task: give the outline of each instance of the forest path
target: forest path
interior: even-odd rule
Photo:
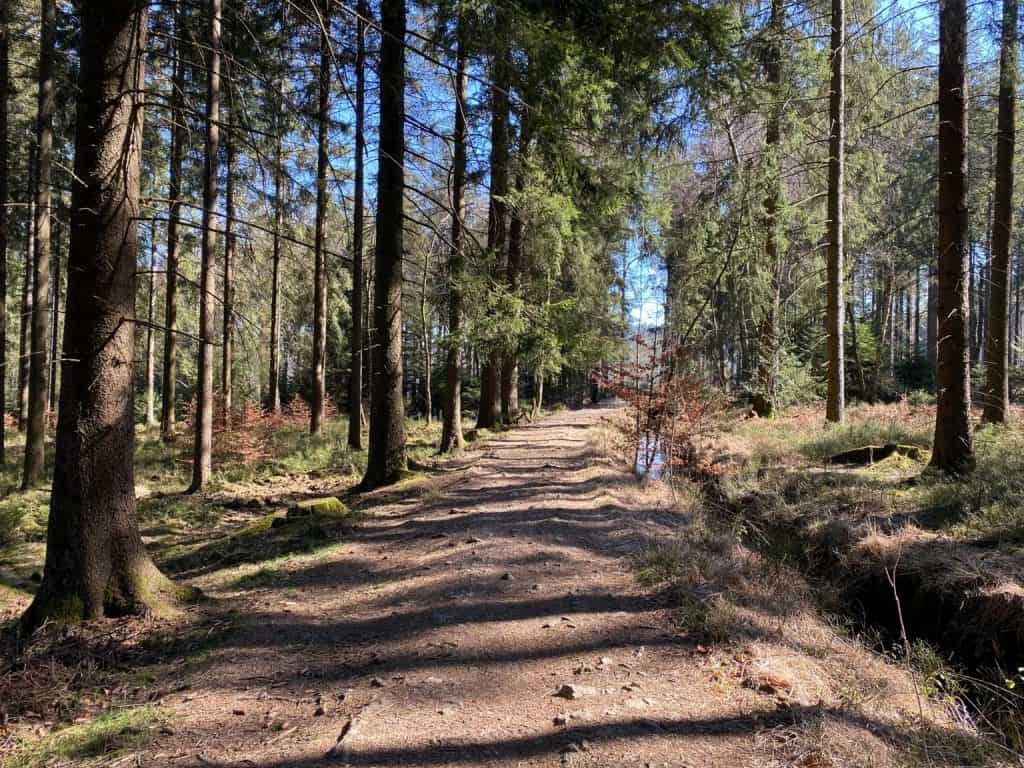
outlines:
[[[599,450],[593,428],[611,410],[599,407],[557,414],[488,442],[405,495],[381,494],[367,521],[327,557],[280,573],[268,587],[213,594],[234,627],[190,681],[190,689],[164,700],[174,711],[173,734],[152,744],[142,763],[188,766],[712,766],[749,765],[760,732],[793,718],[750,690],[726,695],[708,668],[707,650],[676,634],[659,602],[638,587],[631,557],[652,537],[673,535],[681,519]],[[573,701],[554,695],[564,683],[578,687]]]

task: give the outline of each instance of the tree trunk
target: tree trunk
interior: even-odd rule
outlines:
[[[269,369],[268,384],[268,406],[272,412],[279,412],[281,408],[280,383],[280,351],[281,347],[280,334],[281,325],[280,310],[281,255],[281,239],[280,234],[283,224],[283,200],[284,170],[282,154],[282,136],[283,128],[279,127],[276,142],[275,156],[274,205],[274,227],[272,253],[272,268]]]
[[[223,427],[228,428],[231,423],[233,402],[232,395],[233,386],[234,308],[234,267],[236,247],[235,222],[235,185],[234,181],[236,152],[234,138],[228,134],[226,143],[225,232],[224,261],[223,270],[221,374],[221,390],[223,401]],[[235,121],[234,102],[231,98],[231,119]]]
[[[829,245],[827,259],[827,316],[826,321],[828,368],[826,417],[829,422],[843,423],[845,415],[844,306],[844,189],[845,141],[845,0],[832,0],[830,117],[828,209]]]
[[[507,351],[502,363],[501,380],[501,407],[502,419],[505,424],[512,424],[519,412],[519,400],[518,387],[519,371],[517,354],[514,349]],[[522,266],[523,223],[518,200],[516,207],[512,209],[508,235],[508,259],[506,277],[508,290],[514,294],[518,291]],[[525,154],[528,136],[524,129],[521,136],[521,154]],[[521,193],[523,188],[521,170],[516,179],[517,191]]]
[[[213,342],[215,327],[212,300],[214,288],[214,262],[216,246],[215,222],[217,198],[217,173],[219,142],[220,73],[222,44],[221,33],[221,14],[222,0],[210,0],[210,43],[206,118],[206,149],[203,178],[204,182],[203,203],[199,322],[200,339],[197,378],[193,472],[189,494],[203,490],[212,472]]]
[[[166,443],[174,439],[176,418],[177,332],[177,290],[179,263],[179,251],[178,224],[181,214],[181,182],[184,147],[188,139],[182,106],[185,84],[184,42],[186,30],[186,3],[179,3],[175,13],[175,56],[172,73],[169,178],[169,193],[170,201],[167,233],[165,275],[165,320],[161,398],[161,436]]]
[[[934,367],[936,359],[938,332],[937,298],[938,292],[935,268],[930,266],[928,273],[927,318],[926,339],[927,347],[926,354],[928,362]]]
[[[4,465],[6,457],[6,396],[7,362],[6,345],[8,320],[6,311],[7,293],[7,257],[9,234],[7,207],[9,203],[9,173],[8,106],[10,91],[9,68],[9,33],[10,1],[0,0],[0,343],[0,408],[0,466]]]
[[[990,423],[1007,423],[1009,411],[1008,353],[1009,347],[1009,283],[1010,249],[1013,225],[1013,193],[1014,181],[1013,168],[1015,144],[1015,109],[1017,66],[1017,0],[1003,0],[1003,11],[997,136],[994,201],[992,227],[990,291],[986,363],[986,379],[983,398],[983,420]]]
[[[156,271],[157,255],[155,228],[151,233],[147,304],[146,351],[146,426],[156,425],[155,410],[155,332],[153,326],[155,306]]]
[[[48,526],[45,573],[39,589],[22,622],[29,630],[48,620],[66,624],[86,619],[158,609],[170,597],[183,596],[156,568],[147,555],[138,530],[135,509],[133,383],[135,282],[142,108],[137,96],[144,85],[146,6],[130,0],[84,0],[81,4],[80,63],[70,256],[65,346],[69,362],[63,366],[55,468]]]
[[[29,391],[23,482],[23,489],[36,487],[42,482],[45,470],[45,418],[47,406],[47,351],[49,328],[49,297],[52,203],[53,122],[56,107],[54,84],[54,61],[56,38],[56,0],[42,0],[40,53],[38,71],[37,158],[35,227],[35,250],[33,268],[33,299],[28,387]]]
[[[363,347],[363,279],[364,221],[365,101],[365,40],[368,9],[366,0],[359,0],[357,7],[356,86],[355,125],[355,163],[353,229],[353,257],[351,302],[352,332],[350,343],[348,446],[356,451],[362,449]]]
[[[402,301],[404,194],[404,90],[405,80],[404,45],[406,26],[405,0],[381,0],[382,39],[379,65],[380,99],[378,177],[373,319],[374,334],[372,391],[367,471],[362,483],[363,488],[374,488],[398,480],[406,469],[402,355]]]
[[[60,361],[60,334],[62,265],[61,254],[61,235],[60,224],[61,202],[61,192],[58,193],[54,217],[53,256],[52,263],[52,292],[49,343],[49,367],[48,376],[49,380],[47,409],[50,414],[56,414],[58,402],[58,380]]]
[[[467,122],[466,118],[467,60],[464,20],[461,14],[458,19],[455,90],[454,150],[451,194],[452,208],[451,243],[448,268],[449,290],[449,332],[446,351],[446,396],[440,453],[447,453],[460,448],[463,442],[461,419],[462,306],[463,302],[462,285],[464,265],[463,250],[463,219],[465,211],[464,198],[467,161]]]
[[[913,335],[913,353],[912,358],[916,360],[920,353],[920,333],[921,283],[920,268],[915,265],[914,272],[915,281],[914,294],[914,318],[913,322],[914,326]]]
[[[495,17],[496,49],[492,64],[490,165],[491,180],[488,225],[488,250],[497,271],[501,270],[505,255],[507,206],[505,200],[508,193],[509,137],[510,105],[508,93],[511,80],[510,57],[504,13],[499,10]],[[501,352],[488,351],[481,369],[480,398],[476,428],[494,428],[498,422],[501,406]]]
[[[327,175],[330,105],[330,51],[329,42],[330,20],[330,0],[322,0],[320,45],[319,80],[317,187],[315,233],[313,348],[313,400],[311,408],[310,432],[315,435],[323,433],[325,406],[326,333],[327,327],[327,269],[325,247],[325,223],[328,200],[327,191]]]
[[[424,402],[426,414],[426,421],[428,425],[432,424],[433,415],[432,411],[431,374],[431,351],[432,335],[428,297],[429,271],[432,252],[430,247],[425,254],[422,270],[420,290],[420,321],[422,332],[422,344],[424,375]]]
[[[939,185],[938,198],[939,234],[937,315],[939,324],[936,369],[937,401],[935,433],[931,464],[947,473],[958,474],[970,471],[975,463],[970,418],[970,364],[968,338],[967,260],[968,256],[967,159],[968,126],[966,60],[967,38],[967,17],[966,0],[940,0],[939,102]]]
[[[32,277],[34,256],[35,212],[34,182],[35,174],[35,152],[33,147],[30,155],[29,192],[30,200],[29,209],[27,247],[25,254],[21,288],[18,375],[18,431],[24,431],[27,425],[28,415],[28,401],[29,358],[32,310]]]
[[[779,244],[779,214],[783,201],[783,196],[780,148],[781,140],[781,106],[773,106],[769,111],[766,122],[766,153],[770,164],[768,190],[764,204],[766,223],[765,254],[768,267],[771,271],[771,296],[765,317],[762,322],[759,337],[759,386],[761,397],[760,405],[757,409],[760,416],[773,416],[776,408],[778,360],[779,354],[779,330],[782,270],[782,256]],[[778,100],[782,77],[782,38],[785,27],[785,6],[783,0],[772,0],[769,27],[770,41],[765,53],[764,66],[771,99]]]

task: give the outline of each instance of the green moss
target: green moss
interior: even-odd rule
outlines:
[[[333,496],[302,501],[294,505],[288,512],[288,517],[303,517],[314,516],[332,519],[340,519],[348,517],[350,513],[349,509],[337,498]]]
[[[0,763],[0,768],[43,768],[58,760],[78,760],[100,756],[111,758],[130,750],[139,748],[153,738],[162,719],[161,713],[154,707],[138,707],[111,712],[89,723],[77,724],[54,732],[37,740],[24,743]]]

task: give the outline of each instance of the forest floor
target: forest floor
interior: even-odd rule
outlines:
[[[145,535],[163,569],[203,590],[208,599],[173,617],[101,622],[38,640],[0,680],[0,754],[5,768],[49,765],[287,767],[324,766],[669,766],[859,767],[1017,764],[989,745],[951,707],[922,691],[911,669],[871,650],[843,622],[826,615],[799,571],[744,544],[744,532],[721,524],[696,490],[679,496],[660,483],[639,482],[618,454],[614,406],[562,412],[491,438],[389,490],[353,497],[352,476],[338,469],[263,477],[241,474],[215,488],[197,511],[176,495],[157,491],[144,511]],[[26,544],[2,563],[9,620],[27,603],[39,551]],[[298,499],[335,494],[351,507],[350,515],[272,527],[278,509]],[[740,459],[726,438],[717,449]]]

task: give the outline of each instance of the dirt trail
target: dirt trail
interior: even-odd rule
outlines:
[[[676,632],[659,602],[638,588],[629,558],[651,537],[672,535],[681,518],[638,492],[635,480],[599,454],[589,429],[608,412],[597,408],[560,414],[503,436],[433,478],[410,497],[380,496],[383,503],[336,553],[284,573],[270,588],[214,593],[216,608],[233,625],[202,670],[189,677],[190,689],[166,697],[174,730],[156,740],[141,757],[143,765],[219,766],[729,766],[798,764],[771,762],[764,734],[778,734],[808,713],[827,711],[820,699],[781,708],[770,696],[735,685],[723,686],[712,653]],[[553,694],[564,684],[579,686],[580,697],[571,701]]]

